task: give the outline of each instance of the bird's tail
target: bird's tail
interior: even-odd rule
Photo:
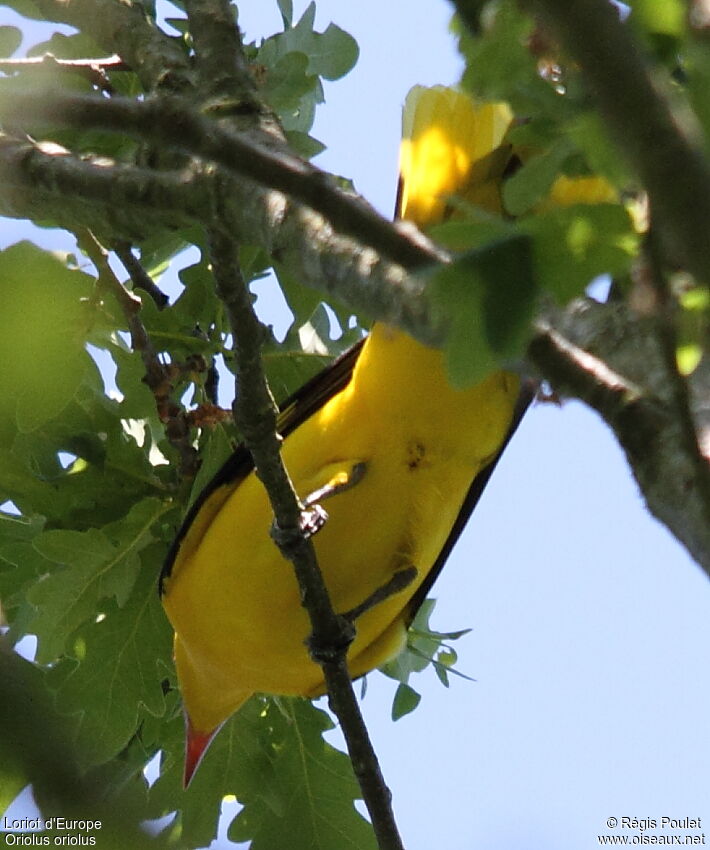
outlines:
[[[440,86],[428,88],[415,85],[406,98],[403,114],[403,129],[400,156],[400,182],[397,206],[397,216],[411,220],[421,228],[444,221],[454,209],[452,202],[455,197],[497,213],[501,211],[500,190],[503,171],[510,155],[510,147],[502,142],[514,116],[506,103],[477,103],[472,97],[456,89]]]

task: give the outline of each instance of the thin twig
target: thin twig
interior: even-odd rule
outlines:
[[[142,289],[152,298],[158,309],[163,309],[169,302],[169,298],[155,283],[132,252],[130,244],[125,242],[116,242],[113,246],[114,251],[130,276],[134,289]]]
[[[9,58],[0,59],[0,72],[8,73],[29,71],[52,72],[67,72],[80,74],[101,90],[109,94],[115,91],[106,70],[119,71],[131,70],[118,55],[99,58],[65,59],[58,58],[49,52],[40,56]]]
[[[272,535],[282,554],[291,561],[301,590],[301,599],[310,619],[311,632],[308,643],[312,657],[322,667],[331,707],[339,720],[379,847],[383,850],[403,850],[391,803],[391,794],[385,782],[355,695],[347,665],[347,651],[356,634],[351,620],[335,613],[307,528],[319,524],[325,515],[318,505],[306,506],[300,501],[281,458],[279,437],[277,433],[277,410],[266,379],[260,352],[267,332],[256,317],[247,285],[241,276],[235,238],[213,227],[209,234],[213,271],[219,294],[227,309],[233,334],[238,384],[233,410],[275,513]],[[254,100],[256,89],[252,80],[227,0],[187,0],[186,8],[194,41],[201,86],[208,94]],[[382,588],[379,597],[365,601],[371,605],[383,597],[388,588]],[[389,584],[402,585],[402,575],[398,573]]]
[[[232,329],[238,378],[238,391],[234,404],[234,414],[271,502],[275,518],[272,534],[283,555],[292,562],[301,590],[302,602],[308,613],[311,625],[309,645],[313,659],[322,667],[331,707],[341,723],[351,759],[381,850],[403,850],[391,807],[391,796],[383,777],[354,693],[347,666],[347,652],[355,632],[348,619],[335,613],[318,565],[307,527],[312,524],[314,515],[322,517],[317,505],[307,510],[300,502],[281,459],[279,438],[276,433],[277,410],[266,381],[260,351],[266,332],[254,313],[247,286],[242,279],[232,237],[214,229],[209,234],[211,260],[218,293],[226,308]]]
[[[148,333],[140,317],[141,303],[140,299],[127,290],[115,275],[108,262],[108,253],[91,232],[87,231],[77,235],[78,244],[91,260],[98,271],[97,285],[110,292],[119,304],[128,324],[132,348],[140,354],[145,370],[144,381],[154,396],[159,417],[165,426],[166,436],[181,458],[181,474],[186,477],[193,477],[197,470],[197,453],[191,442],[189,423],[183,408],[171,399],[173,384],[180,371],[178,364],[166,365],[162,363],[150,340]]]

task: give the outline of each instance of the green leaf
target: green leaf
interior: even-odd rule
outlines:
[[[166,17],[165,22],[174,29],[183,35],[185,35],[189,30],[189,22],[187,18]]]
[[[11,57],[19,47],[22,42],[22,33],[17,27],[6,25],[0,27],[0,57],[7,58]]]
[[[512,3],[491,4],[485,37],[471,37],[465,28],[461,27],[460,48],[467,62],[462,81],[465,88],[486,100],[504,100],[509,102],[518,115],[538,115],[561,109],[561,99],[550,84],[541,78],[537,70],[536,59],[528,48],[533,22]]]
[[[0,802],[0,812],[4,812],[20,791],[31,782],[39,783],[46,790],[50,778],[56,782],[60,776],[63,780],[72,775],[73,761],[67,742],[72,725],[58,715],[46,687],[44,671],[16,654],[5,650],[0,653],[0,681],[2,681],[3,697],[0,701]]]
[[[264,87],[264,95],[266,99],[279,114],[290,124],[299,117],[299,112],[304,95],[315,91],[317,78],[307,71],[309,63],[308,56],[301,52],[294,51],[281,56],[270,69]]]
[[[0,510],[0,557],[2,557],[2,546],[10,542],[20,541],[25,542],[31,540],[42,530],[43,522],[43,518],[38,516],[31,517],[11,515]]]
[[[307,72],[312,75],[317,75],[329,80],[336,80],[348,73],[356,63],[359,53],[358,45],[351,36],[335,25],[331,23],[324,33],[318,33],[313,30],[315,12],[315,4],[311,2],[296,25],[266,40],[259,50],[259,61],[271,68],[275,67],[279,59],[289,53],[297,52],[305,55],[308,59]]]
[[[704,346],[706,342],[708,329],[710,325],[710,296],[707,289],[701,285],[684,290],[680,295],[678,301],[681,308],[677,317],[677,342],[676,359],[679,372],[685,376],[691,375],[700,363],[704,353]]]
[[[38,661],[51,662],[64,652],[71,637],[78,628],[103,610],[102,603],[113,598],[119,606],[124,605],[141,571],[141,553],[154,539],[152,527],[170,507],[154,499],[145,499],[134,506],[125,517],[102,528],[91,528],[85,531],[67,530],[48,530],[34,538],[33,545],[37,552],[57,566],[29,591],[28,600],[37,609],[30,627],[38,637]],[[75,644],[71,652],[78,651]]]
[[[67,714],[82,713],[76,732],[84,766],[103,763],[123,749],[136,730],[141,705],[154,715],[162,716],[166,708],[157,670],[158,663],[167,664],[171,653],[171,633],[159,603],[156,591],[156,570],[143,567],[130,596],[122,608],[111,604],[104,617],[83,627],[74,640],[79,649],[80,661],[62,680],[57,693],[57,705],[62,712]]]
[[[323,301],[322,296],[316,290],[302,285],[283,264],[275,263],[274,268],[275,274],[289,308],[293,314],[294,320],[289,334],[298,333],[298,329],[309,321],[312,315]],[[329,298],[327,306],[332,310],[341,328],[357,333],[369,327],[369,323],[364,317],[353,314],[352,309],[333,298]],[[332,348],[336,353],[343,349],[342,345],[338,348]],[[353,337],[351,344],[355,342]]]
[[[510,222],[500,217],[489,214],[479,208],[475,209],[467,208],[463,219],[454,218],[430,228],[427,232],[436,241],[453,251],[461,253],[508,237],[515,230]]]
[[[323,739],[323,733],[334,727],[329,716],[306,700],[282,698],[253,697],[227,722],[216,737],[186,792],[181,795],[181,812],[178,825],[185,846],[204,847],[216,837],[217,820],[223,796],[233,794],[244,807],[229,827],[228,836],[231,841],[251,841],[251,850],[281,850],[285,847],[306,847],[321,850],[376,850],[371,827],[355,809],[353,802],[361,796],[348,757]],[[160,777],[150,791],[151,817],[158,817],[175,811],[175,794],[181,793],[184,725],[180,716],[169,723],[169,735],[163,737],[161,745],[165,755]]]
[[[45,10],[41,8],[32,0],[3,0],[2,5],[12,9],[23,17],[35,20],[46,20],[46,14]]]
[[[130,350],[123,340],[115,336],[113,344],[107,348],[117,368],[116,375],[116,383],[121,394],[120,408],[122,417],[126,419],[141,419],[155,410],[155,400],[153,395],[143,379],[145,375],[145,367],[140,356]]]
[[[361,796],[348,758],[323,740],[322,733],[333,726],[329,717],[303,700],[279,700],[283,710],[278,710],[273,702],[265,709],[267,722],[260,725],[262,752],[269,755],[269,765],[263,764],[250,793],[243,798],[244,807],[228,830],[229,839],[236,841],[251,839],[251,850],[280,850],[285,846],[316,847],[320,850],[367,850],[376,846],[370,825],[357,813],[352,803]],[[272,779],[267,788],[262,784],[266,774]]]
[[[679,45],[686,31],[686,23],[689,15],[687,5],[679,0],[634,0],[629,18],[629,23],[640,37],[649,45],[660,61],[666,63],[673,69],[677,67]]]
[[[603,274],[620,275],[626,271],[637,249],[639,238],[625,209],[617,204],[578,204],[533,216],[519,222],[519,229],[531,236],[535,270],[540,287],[551,294],[562,304],[581,294],[593,279]]]
[[[315,7],[312,2],[296,25],[265,40],[257,51],[256,61],[267,68],[265,87],[268,99],[275,104],[285,130],[307,133],[313,124],[316,104],[323,102],[324,98],[320,76],[331,79],[341,76],[354,64],[352,39],[336,27],[330,26],[325,33],[317,33],[313,31]],[[355,59],[358,50],[355,45]]]
[[[308,133],[295,130],[286,131],[286,136],[289,144],[293,151],[305,159],[311,159],[324,151],[326,147],[323,143],[308,134]]]
[[[87,57],[104,55],[104,53],[94,40],[84,33],[76,33],[68,35],[56,31],[48,40],[34,45],[27,52],[28,56],[41,56],[48,53],[59,59],[82,59]]]
[[[331,335],[330,319],[323,303],[320,302],[307,321],[299,329],[299,337],[303,351],[309,354],[329,355],[328,345]]]
[[[359,49],[356,41],[350,35],[332,22],[325,31],[314,39],[313,51],[309,53],[310,63],[310,68],[324,78],[331,81],[339,79],[347,74],[355,65],[359,56]]]
[[[710,89],[710,54],[705,39],[699,39],[690,42],[686,47],[684,55],[687,78],[687,93],[694,111],[704,130],[706,140],[710,138],[710,99],[707,94]]]
[[[297,280],[293,276],[287,267],[277,263],[274,267],[277,279],[289,308],[294,315],[294,324],[297,328],[307,321],[322,300],[322,296],[312,288],[305,287]]]
[[[77,391],[90,365],[90,360],[84,349],[90,318],[86,302],[93,289],[93,279],[81,272],[69,269],[53,255],[28,242],[21,242],[0,252],[0,277],[3,293],[3,308],[0,312],[0,428],[3,419],[13,421],[21,432],[32,432],[60,414]]]
[[[0,445],[0,498],[4,501],[11,498],[24,513],[37,513],[46,514],[52,506],[56,498],[56,491],[48,482],[38,479],[32,475],[30,467],[11,450]]]
[[[281,402],[330,363],[333,358],[329,356],[312,353],[308,354],[293,350],[284,350],[282,346],[278,347],[264,349],[263,353],[264,361],[270,386],[277,402]]]
[[[12,518],[0,513],[0,595],[5,610],[24,602],[24,590],[52,568],[52,563],[33,547],[32,540],[40,534],[44,523],[43,518],[36,518],[30,522],[22,518]],[[12,519],[16,519],[16,525],[27,530],[32,536],[25,540],[13,536]],[[18,634],[18,639],[24,635]]]
[[[648,31],[677,36],[681,36],[685,29],[685,23],[688,10],[684,3],[679,0],[633,0],[631,19],[641,22]]]
[[[391,715],[393,722],[415,710],[421,700],[421,695],[410,686],[404,683],[400,683],[397,689],[393,702]]]
[[[159,278],[169,267],[169,261],[175,259],[188,245],[185,232],[181,230],[176,232],[157,233],[140,243],[140,260],[146,272],[154,281],[158,282]]]
[[[211,480],[234,450],[232,443],[223,427],[218,426],[209,433],[200,451],[201,464],[196,476],[191,491],[190,498],[187,508],[199,496],[204,488]]]
[[[293,18],[293,5],[292,0],[277,0],[278,6],[281,13],[284,27],[291,27]]]
[[[456,640],[468,633],[469,629],[443,633],[432,630],[428,622],[436,605],[434,599],[426,599],[420,607],[407,635],[407,646],[397,657],[381,667],[380,672],[407,686],[411,674],[421,672],[431,665],[440,681],[445,687],[449,687],[448,672],[465,679],[471,678],[452,668],[457,659],[456,652],[443,641]],[[414,709],[419,702],[418,693],[416,699],[409,691],[397,689],[392,709],[393,720]]]
[[[620,186],[628,185],[630,181],[629,173],[624,159],[620,156],[617,148],[610,138],[606,127],[598,114],[588,111],[576,115],[566,126],[565,131],[578,149],[582,151],[591,171],[607,177],[613,185]]]
[[[469,252],[436,272],[431,285],[432,297],[438,320],[449,328],[445,350],[448,375],[453,386],[463,388],[481,381],[492,371],[502,366],[504,361],[518,357],[522,352],[538,290],[533,271],[530,241],[526,235],[513,234],[497,242]]]
[[[34,613],[32,608],[26,601],[26,591],[51,565],[32,548],[32,540],[43,530],[44,518],[39,516],[30,517],[13,516],[0,512],[0,597],[2,604],[3,613],[9,623],[9,628],[3,637],[12,646],[28,632],[28,625]]]
[[[518,216],[530,210],[540,199],[546,195],[559,173],[562,166],[575,149],[568,139],[561,139],[548,150],[527,160],[518,171],[503,184],[503,200],[505,208],[511,215]]]

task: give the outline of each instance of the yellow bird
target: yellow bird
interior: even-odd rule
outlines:
[[[415,567],[417,576],[408,587],[366,611],[355,620],[357,634],[347,657],[353,679],[392,659],[405,645],[407,628],[458,537],[513,426],[519,383],[517,375],[501,370],[470,389],[454,390],[447,381],[442,353],[378,322],[366,338],[303,387],[282,407],[283,458],[301,499],[330,487],[324,505],[330,518],[313,539],[317,556],[336,611],[352,611],[403,567]],[[175,661],[187,718],[186,785],[217,728],[254,693],[313,696],[324,693],[323,675],[304,647],[310,630],[293,570],[269,537],[272,509],[246,450],[241,446],[211,481],[190,510],[170,552],[161,577],[162,602],[175,632]],[[505,104],[479,104],[453,88],[416,88],[408,95],[404,112],[398,213],[423,228],[447,218],[454,195],[499,213],[501,178],[512,153],[503,140],[512,117]]]

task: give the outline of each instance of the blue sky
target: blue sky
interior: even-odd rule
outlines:
[[[710,690],[707,650],[710,640],[710,584],[678,544],[647,513],[621,453],[600,419],[577,403],[538,406],[529,413],[434,590],[438,602],[432,625],[442,631],[473,628],[457,645],[459,669],[476,680],[455,679],[446,691],[430,671],[411,683],[424,694],[418,711],[393,725],[389,717],[394,684],[380,675],[370,675],[363,708],[389,784],[406,846],[411,850],[485,848],[489,850],[581,850],[597,846],[597,835],[635,835],[633,830],[608,830],[607,817],[701,817],[710,831],[710,807],[707,783],[710,746],[706,719]],[[321,108],[313,134],[329,146],[318,165],[354,179],[356,188],[387,216],[394,205],[401,105],[412,84],[455,83],[461,66],[447,30],[451,6],[443,0],[360,0],[356,3],[320,0],[317,17],[321,30],[332,20],[355,36],[361,46],[360,62],[348,78],[326,86],[327,104]],[[275,0],[241,2],[241,23],[250,39],[274,31],[280,24]],[[2,223],[4,245],[26,231]]]

